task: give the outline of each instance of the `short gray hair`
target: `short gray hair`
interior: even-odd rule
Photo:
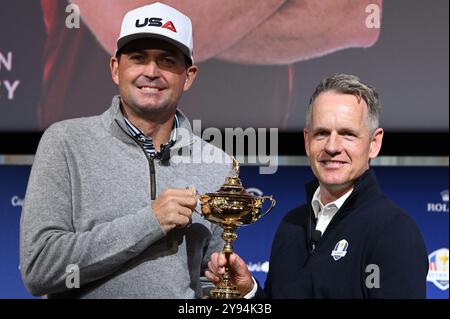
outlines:
[[[316,88],[310,99],[307,111],[306,122],[306,126],[309,125],[311,114],[312,104],[319,94],[328,91],[336,91],[340,93],[355,95],[360,101],[361,97],[366,103],[368,107],[368,125],[371,136],[379,125],[379,116],[381,112],[381,105],[375,88],[361,81],[360,78],[354,75],[340,74],[335,74],[322,80]]]

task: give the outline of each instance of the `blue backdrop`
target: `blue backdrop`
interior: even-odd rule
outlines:
[[[425,239],[430,261],[430,269],[427,282],[427,298],[448,298],[448,235],[449,222],[448,217],[448,188],[449,172],[448,167],[374,167],[380,184],[385,193],[395,202],[406,210],[416,220]],[[256,188],[266,195],[273,195],[277,201],[276,208],[255,224],[241,228],[237,231],[239,236],[234,245],[235,249],[247,262],[255,277],[263,284],[267,273],[271,243],[277,227],[283,216],[291,209],[305,202],[304,184],[313,177],[308,166],[288,166],[279,168],[275,175],[260,175],[257,167],[241,167],[241,177],[246,188]],[[21,280],[19,268],[19,223],[22,203],[30,170],[29,166],[0,166],[0,268],[0,298],[31,298]]]

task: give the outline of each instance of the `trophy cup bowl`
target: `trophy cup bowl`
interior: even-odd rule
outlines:
[[[232,243],[237,237],[236,230],[239,227],[251,224],[257,221],[269,212],[274,206],[276,202],[271,196],[255,196],[247,192],[243,186],[239,177],[239,165],[233,157],[233,165],[236,175],[232,177],[227,177],[225,182],[217,192],[203,195],[199,195],[199,199],[201,207],[201,211],[204,218],[213,223],[220,225],[223,229],[222,238],[225,242],[223,251],[227,260],[225,268],[225,272],[220,283],[210,292],[211,297],[215,299],[233,299],[241,297],[239,290],[231,284],[229,264],[229,258],[233,251]],[[272,205],[262,214],[261,209],[265,200],[270,200]]]

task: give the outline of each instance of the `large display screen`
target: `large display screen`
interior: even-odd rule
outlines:
[[[321,79],[334,73],[349,73],[357,75],[378,89],[383,107],[380,124],[388,131],[448,131],[449,116],[448,79],[449,31],[448,0],[402,0],[391,1],[371,0],[355,1],[333,0],[200,1],[194,0],[172,0],[167,2],[191,17],[194,31],[194,58],[200,69],[198,76],[190,90],[184,94],[178,106],[192,119],[202,120],[202,128],[214,127],[219,129],[241,127],[277,128],[282,131],[297,131],[303,127],[305,120],[305,109],[314,88]],[[70,118],[100,114],[108,108],[112,98],[118,91],[110,76],[109,61],[114,52],[122,18],[126,11],[153,1],[135,0],[131,1],[51,0],[30,1],[22,0],[5,0],[1,2],[0,19],[0,132],[21,131],[42,131],[54,122]]]

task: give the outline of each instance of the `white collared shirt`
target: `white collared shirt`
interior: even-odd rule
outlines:
[[[320,185],[316,190],[313,196],[311,203],[316,220],[317,218],[316,230],[318,230],[323,234],[328,226],[330,222],[337,212],[341,207],[345,201],[350,195],[353,190],[353,188],[336,200],[325,205],[324,205],[320,199]]]

